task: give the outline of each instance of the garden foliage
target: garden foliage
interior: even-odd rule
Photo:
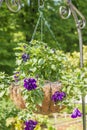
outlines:
[[[14,120],[12,120],[12,124],[10,126],[10,122],[12,118],[17,116],[18,111],[13,103],[9,97],[9,88],[11,80],[11,79],[7,74],[0,72],[0,130],[8,130],[12,128],[13,126],[14,128]],[[9,124],[8,126],[7,121],[9,118]]]
[[[43,15],[46,19],[45,23],[43,21],[43,34],[42,34],[44,42],[40,42],[41,38],[41,30],[39,26],[38,28],[35,37],[38,41],[31,41],[32,35],[34,31],[38,18],[39,14],[38,9],[38,5],[37,0],[32,0],[30,5],[23,1],[24,7],[16,14],[9,12],[4,4],[0,9],[0,65],[0,71],[4,72],[0,72],[0,105],[0,130],[9,130],[13,128],[17,130],[21,130],[21,124],[25,121],[35,116],[31,114],[36,109],[36,105],[38,102],[40,106],[43,99],[43,95],[42,88],[46,80],[52,81],[50,82],[60,81],[62,85],[62,91],[66,93],[66,96],[62,102],[57,103],[61,105],[63,104],[70,108],[75,106],[72,104],[77,100],[79,100],[81,96],[86,95],[87,91],[87,47],[84,45],[84,66],[81,70],[80,65],[80,56],[79,52],[78,36],[73,18],[72,16],[67,20],[61,20],[59,13],[59,9],[60,5],[64,5],[63,3],[59,2],[50,1],[46,0],[45,3],[44,9],[42,9]],[[10,99],[9,94],[9,86],[13,81],[20,86],[23,97],[26,101],[26,105],[27,109],[19,110],[15,107]],[[24,79],[28,78],[34,78],[37,82],[37,88],[32,91],[27,91],[24,87]],[[77,8],[83,13],[85,17],[87,12],[86,7],[86,2],[80,0],[76,1],[72,0]],[[86,46],[87,39],[87,26],[83,32],[83,41]],[[50,29],[54,32],[55,37],[54,39],[45,24],[46,23],[48,23]],[[4,71],[13,76],[9,77]],[[14,76],[16,72],[20,73],[14,77]],[[40,124],[36,128],[40,129]],[[53,127],[48,126],[49,130],[52,128]],[[40,117],[39,122],[42,123]],[[14,62],[16,58],[16,63]],[[14,67],[15,71],[13,73]],[[45,124],[47,123],[49,122],[45,122]],[[14,52],[16,55],[15,57]],[[7,122],[7,127],[6,125]]]
[[[5,72],[10,74],[11,75],[15,67],[15,58],[13,48],[17,46],[15,45],[20,42],[26,41],[26,43],[30,42],[36,25],[39,15],[38,9],[38,5],[37,0],[32,0],[30,4],[27,4],[28,1],[22,1],[23,6],[24,5],[21,10],[17,13],[13,13],[8,10],[4,2],[0,8],[0,59],[2,59],[0,62],[0,71],[5,71]],[[44,20],[43,23],[43,41],[53,48],[59,48],[59,47],[65,51],[75,51],[75,50],[79,51],[78,36],[73,17],[68,18],[70,19],[64,20],[60,17],[59,10],[60,5],[64,5],[64,3],[60,1],[51,1],[45,0],[44,7],[44,9],[42,9],[43,14],[46,20],[44,23]],[[73,4],[79,9],[86,18],[87,9],[86,11],[86,0],[85,1],[79,0],[80,1],[76,0],[77,1],[72,0]],[[40,22],[38,28],[36,32],[35,39],[40,40],[41,40],[41,24]],[[87,36],[87,27],[82,31],[83,37],[83,42],[86,46]],[[55,36],[56,40],[53,38],[47,27],[46,28],[45,22],[46,22],[48,22],[49,27],[53,32]]]
[[[5,104],[1,105],[1,120],[3,119],[6,124],[6,119],[8,119],[10,117],[14,117],[14,119],[16,124],[22,120],[22,121],[26,121],[28,119],[34,118],[33,114],[32,112],[36,110],[36,104],[39,103],[39,105],[40,105],[43,99],[43,95],[42,88],[46,80],[49,80],[53,82],[56,81],[61,81],[62,85],[62,91],[66,93],[66,96],[63,101],[57,103],[61,105],[63,104],[70,108],[70,111],[74,106],[74,101],[79,100],[82,95],[86,95],[87,89],[86,90],[87,78],[87,71],[86,67],[87,65],[86,58],[87,52],[86,54],[87,47],[84,46],[84,66],[81,70],[80,67],[80,56],[79,52],[73,52],[72,54],[68,53],[65,53],[56,49],[52,49],[45,43],[33,40],[29,45],[28,45],[24,43],[19,43],[17,47],[15,48],[16,60],[16,64],[17,68],[15,68],[15,70],[14,74],[11,78],[3,73],[0,73],[0,85],[1,95],[0,93],[1,101],[0,100],[1,104],[2,102]],[[9,98],[9,87],[11,83],[13,81],[20,86],[23,98],[27,101],[26,102],[27,112],[25,108],[25,110],[18,110],[13,106],[11,101]],[[27,91],[24,87],[24,79],[26,79],[27,78],[35,78],[37,82],[37,87],[36,89],[31,91]],[[27,54],[29,57],[26,62],[23,58],[23,54]],[[3,129],[7,129],[6,125],[3,125]],[[16,71],[18,73],[15,78]],[[9,128],[13,125],[9,125],[9,127],[7,128]],[[17,129],[19,125],[16,125]],[[1,124],[1,128],[2,130],[2,126]],[[15,79],[16,77],[16,81]],[[5,110],[5,114],[4,112]],[[3,115],[4,113],[4,117]],[[17,115],[17,119],[16,117]]]
[[[36,78],[38,82],[38,86],[43,86],[42,82],[40,81],[43,81],[43,83],[47,80],[53,82],[57,81],[61,81],[63,88],[62,86],[62,90],[66,93],[66,97],[64,101],[62,101],[67,107],[70,106],[72,106],[74,100],[79,100],[82,95],[86,95],[86,64],[87,64],[85,60],[84,68],[81,69],[80,66],[80,54],[76,52],[72,53],[73,54],[67,53],[65,53],[56,49],[52,49],[45,43],[36,41],[32,41],[27,47],[27,44],[19,44],[19,45],[16,49],[17,51],[16,56],[17,54],[17,58],[16,63],[18,66],[16,70],[17,71],[20,73],[20,79],[22,80],[26,78]],[[25,54],[29,55],[29,59],[25,62],[22,57],[23,54]],[[36,102],[33,95],[31,95],[32,99]],[[84,47],[84,50],[86,50],[86,47]],[[38,100],[40,98],[36,98],[38,102]],[[23,82],[22,85],[23,87]],[[34,92],[29,92],[32,93]],[[29,94],[27,95],[29,96]],[[37,97],[36,95],[35,97]],[[29,99],[31,98],[27,98]],[[86,57],[86,54],[85,55]]]

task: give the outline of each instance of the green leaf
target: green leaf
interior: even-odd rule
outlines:
[[[3,95],[5,94],[5,91],[1,91],[0,94],[0,98],[4,96]]]
[[[38,65],[43,65],[45,63],[44,58],[43,60],[42,58],[38,60]]]
[[[51,69],[55,71],[56,69],[56,67],[53,63],[51,66]]]

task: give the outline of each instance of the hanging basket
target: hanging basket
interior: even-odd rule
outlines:
[[[41,106],[37,104],[36,106],[37,110],[37,111],[34,112],[36,113],[46,115],[59,112],[66,107],[63,105],[56,105],[54,101],[53,102],[51,98],[53,94],[57,91],[61,91],[62,85],[61,87],[61,83],[57,82],[48,82],[43,86],[43,90],[42,88],[44,94],[44,98],[43,99],[42,104]],[[27,108],[26,107],[26,101],[24,101],[24,100],[21,93],[20,88],[20,86],[13,84],[10,89],[10,94],[11,98],[16,106],[21,109]]]
[[[23,98],[20,90],[20,86],[19,85],[15,85],[13,82],[12,85],[10,87],[10,97],[14,103],[17,107],[18,108],[22,109],[26,108],[26,104]]]

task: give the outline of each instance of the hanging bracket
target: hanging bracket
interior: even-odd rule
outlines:
[[[68,19],[72,13],[72,15],[73,15],[77,30],[79,39],[79,43],[80,53],[80,68],[83,68],[83,47],[82,34],[81,30],[86,26],[86,22],[85,18],[79,10],[72,4],[71,0],[64,0],[66,4],[66,6],[61,6],[59,10],[59,12],[62,18],[64,19]],[[82,115],[83,123],[83,130],[86,130],[86,119],[85,104],[85,98],[82,94],[82,109],[83,117]]]

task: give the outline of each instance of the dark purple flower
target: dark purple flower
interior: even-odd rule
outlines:
[[[62,97],[66,97],[66,93],[65,92],[61,92],[61,95]]]
[[[29,55],[25,53],[22,55],[23,62],[24,61],[25,62],[29,59]]]
[[[14,74],[14,78],[15,82],[18,82],[19,80],[19,72],[17,72]]]
[[[25,122],[25,126],[24,130],[34,130],[35,126],[36,128],[37,122],[37,121],[30,120]]]
[[[82,116],[82,112],[81,114],[80,110],[77,109],[79,108],[75,108],[71,116],[71,118],[75,118],[80,117]]]
[[[52,98],[51,98],[54,102],[61,101],[65,98],[63,97],[67,97],[66,96],[65,92],[61,92],[57,91],[52,95]]]
[[[37,88],[36,81],[34,78],[30,78],[28,79],[24,79],[24,86],[28,91],[29,89],[29,91]]]

